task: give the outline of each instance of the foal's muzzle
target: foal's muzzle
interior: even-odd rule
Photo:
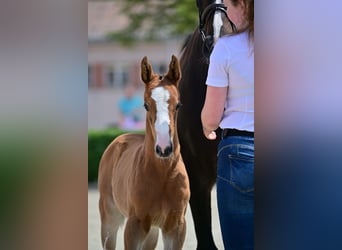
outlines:
[[[172,154],[173,150],[172,144],[168,145],[170,146],[166,146],[163,150],[159,145],[156,146],[155,151],[158,156],[163,158],[167,158],[168,157]]]

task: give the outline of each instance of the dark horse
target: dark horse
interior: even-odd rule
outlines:
[[[217,148],[220,136],[214,141],[207,140],[203,135],[200,114],[204,103],[206,91],[206,87],[205,83],[207,75],[209,57],[212,49],[217,38],[227,33],[231,33],[235,28],[228,18],[226,12],[226,8],[221,1],[197,0],[197,5],[199,12],[199,26],[189,38],[186,43],[182,52],[180,61],[182,74],[182,78],[179,84],[180,97],[183,107],[179,110],[178,123],[178,130],[181,147],[181,152],[189,177],[191,194],[190,201],[190,205],[194,222],[197,241],[197,249],[206,249],[204,250],[216,249],[211,229],[211,192],[216,180],[216,174]],[[219,136],[221,131],[217,131]]]

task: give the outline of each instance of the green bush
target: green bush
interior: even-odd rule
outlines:
[[[88,182],[98,181],[97,180],[99,163],[102,156],[102,155],[109,144],[118,136],[122,134],[127,132],[128,131],[123,131],[117,128],[109,128],[111,129],[99,130],[89,130],[88,133]]]
[[[99,163],[102,155],[108,145],[118,136],[124,132],[118,129],[105,129],[107,130],[102,130],[98,131],[94,130],[89,130],[88,133],[88,182],[95,181],[97,181]]]

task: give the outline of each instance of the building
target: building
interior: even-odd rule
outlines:
[[[105,36],[110,32],[117,31],[128,25],[128,19],[120,10],[118,2],[97,2],[88,2],[88,128],[101,129],[118,123],[118,116],[117,103],[122,93],[123,88],[126,84],[131,83],[140,86],[139,93],[143,92],[143,86],[140,77],[140,62],[143,57],[147,56],[156,73],[165,73],[173,53],[178,57],[184,38],[170,38],[152,42],[146,42],[140,41],[132,46],[126,46],[114,41],[108,41]]]

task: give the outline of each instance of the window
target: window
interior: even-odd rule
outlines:
[[[106,86],[110,87],[114,87],[115,81],[114,82],[115,71],[114,67],[110,65],[106,69]]]

